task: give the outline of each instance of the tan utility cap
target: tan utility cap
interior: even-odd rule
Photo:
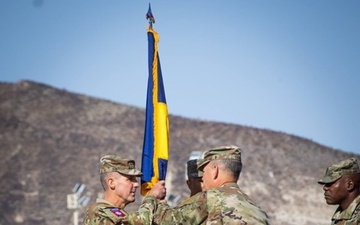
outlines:
[[[142,175],[141,171],[137,170],[135,167],[135,161],[130,159],[125,159],[121,157],[114,155],[105,155],[107,156],[103,156],[100,160],[100,173],[117,172],[121,174],[133,176],[142,176]]]
[[[360,173],[359,163],[358,165],[357,159],[354,158],[350,158],[328,167],[324,176],[317,182],[320,184],[327,184],[332,183],[339,179],[344,175],[359,173]]]
[[[218,147],[211,149],[205,153],[203,161],[198,165],[198,169],[202,171],[207,164],[212,160],[221,159],[225,159],[238,160],[241,164],[241,150],[239,147],[235,146],[221,146],[219,147]]]

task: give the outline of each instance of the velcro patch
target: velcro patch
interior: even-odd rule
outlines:
[[[114,213],[116,216],[120,217],[124,217],[125,216],[125,212],[124,214],[119,208],[111,208],[110,211]]]

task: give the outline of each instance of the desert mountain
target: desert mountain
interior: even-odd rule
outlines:
[[[145,109],[78,94],[46,85],[29,81],[22,81],[15,83],[0,83],[0,205],[0,225],[57,225],[72,224],[73,210],[67,208],[67,195],[71,193],[76,182],[87,185],[83,194],[93,202],[102,190],[99,180],[98,163],[101,156],[112,153],[135,159],[138,168],[140,168],[144,126]],[[326,205],[321,187],[316,181],[323,175],[327,166],[346,158],[359,156],[324,146],[307,139],[285,133],[233,124],[196,120],[170,115],[170,151],[169,169],[167,178],[168,194],[180,200],[185,198],[189,193],[185,184],[185,164],[192,151],[204,151],[212,147],[224,145],[236,145],[242,147],[244,168],[239,181],[240,187],[270,215],[273,225],[324,225],[329,223],[334,207]],[[125,208],[129,212],[134,211],[141,201],[140,193],[137,202]],[[79,209],[80,224],[84,211],[83,207]]]

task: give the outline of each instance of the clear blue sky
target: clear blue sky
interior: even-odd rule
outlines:
[[[306,138],[327,146],[349,152],[360,153],[360,101],[360,0],[318,0],[278,1],[255,0],[249,1],[236,0],[222,1],[188,0],[160,1],[151,1],[152,10],[156,20],[154,27],[160,36],[159,49],[169,113],[189,118],[238,124],[284,132]],[[15,82],[25,79],[43,83],[73,92],[144,108],[146,100],[147,76],[147,23],[145,16],[150,1],[101,0],[0,0],[0,82]]]

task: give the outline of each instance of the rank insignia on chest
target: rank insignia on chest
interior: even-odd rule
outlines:
[[[116,216],[120,217],[124,217],[125,215],[124,211],[123,213],[119,208],[111,208],[110,211],[114,213]]]

